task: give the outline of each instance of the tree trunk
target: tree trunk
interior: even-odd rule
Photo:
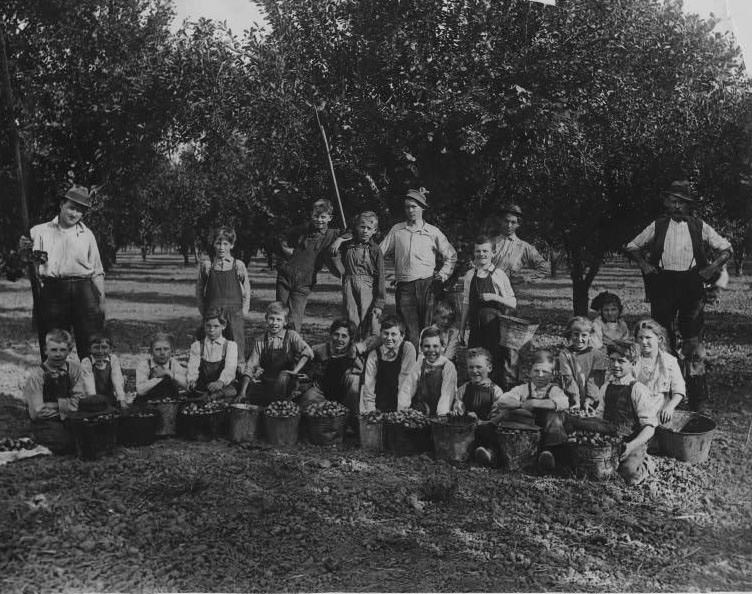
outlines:
[[[581,256],[577,253],[569,253],[570,271],[570,275],[572,280],[573,300],[573,311],[574,315],[583,316],[587,316],[589,308],[589,290],[602,262],[603,255],[600,254],[593,258],[591,263],[586,266],[583,262]]]

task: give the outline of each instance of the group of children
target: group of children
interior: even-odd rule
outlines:
[[[352,234],[327,228],[333,214],[330,201],[320,200],[314,204],[310,225],[290,232],[281,245],[288,257],[277,278],[277,300],[266,307],[264,332],[246,349],[244,319],[250,304],[250,285],[245,265],[230,255],[236,238],[233,229],[220,227],[213,236],[213,259],[200,264],[196,293],[203,320],[200,335],[191,345],[187,369],[174,357],[171,336],[159,332],[151,339],[149,356],[137,364],[135,404],[172,397],[185,390],[214,398],[266,405],[275,400],[296,398],[304,406],[327,399],[340,402],[349,408],[353,417],[373,410],[388,411],[416,408],[428,415],[471,414],[478,418],[476,460],[491,465],[497,460],[495,429],[502,422],[536,425],[543,433],[540,466],[551,469],[556,463],[556,447],[567,440],[563,413],[572,408],[596,411],[627,440],[620,471],[629,482],[640,482],[651,469],[645,448],[658,422],[667,422],[686,391],[677,360],[667,352],[665,331],[651,319],[640,321],[632,334],[624,321],[618,296],[603,292],[592,302],[599,315],[593,322],[586,317],[573,317],[567,328],[568,343],[557,355],[545,350],[535,351],[528,383],[515,382],[517,353],[499,345],[500,316],[516,308],[516,298],[506,274],[492,264],[495,242],[483,235],[475,241],[473,266],[465,276],[459,328],[453,304],[438,300],[431,324],[416,337],[406,337],[405,322],[396,315],[383,315],[385,290],[383,254],[372,238],[379,227],[376,213],[364,212],[357,216]],[[78,401],[88,395],[104,395],[112,405],[129,406],[135,402],[124,390],[123,374],[110,341],[101,335],[92,339],[90,356],[79,365],[67,359],[73,342],[69,333],[55,329],[46,336],[46,362],[32,373],[24,392],[31,416],[39,428],[75,413]],[[305,301],[324,262],[342,278],[343,317],[331,323],[327,342],[310,347],[299,333]],[[467,381],[458,382],[457,351],[469,327],[469,337],[462,372]]]

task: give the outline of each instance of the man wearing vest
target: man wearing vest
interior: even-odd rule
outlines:
[[[676,328],[681,336],[689,403],[692,410],[704,410],[707,405],[707,391],[700,345],[703,336],[704,316],[704,283],[717,277],[724,263],[730,258],[732,250],[729,242],[703,221],[689,214],[690,207],[695,203],[688,180],[674,181],[663,196],[667,214],[655,220],[626,246],[627,251],[639,265],[645,277],[646,291],[651,304],[651,316],[667,329],[672,349],[675,349]],[[706,247],[719,255],[710,261]],[[673,323],[678,317],[678,324]]]

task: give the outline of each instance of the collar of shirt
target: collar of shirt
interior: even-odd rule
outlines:
[[[403,229],[411,233],[418,233],[423,234],[430,235],[430,224],[423,220],[420,225],[413,228],[409,227],[407,222],[403,222],[399,224],[401,229]]]
[[[284,329],[279,332],[280,333],[274,334],[267,332],[265,335],[265,342],[272,343],[278,341],[282,341],[284,338],[286,330]]]
[[[152,357],[149,357],[148,361],[148,365],[150,370],[155,368],[158,367],[162,368],[169,369],[171,365],[172,357],[170,357],[166,363],[162,365],[158,364],[154,361]]]
[[[205,344],[209,346],[216,344],[221,346],[225,344],[228,340],[223,336],[221,336],[217,339],[213,340],[208,338],[208,337],[204,339]]]
[[[211,266],[216,268],[219,264],[220,268],[223,264],[231,264],[234,260],[235,259],[230,256],[226,256],[222,258],[214,258],[211,263]]]
[[[345,357],[349,355],[352,349],[350,345],[340,352],[337,352],[331,342],[328,345],[328,354],[330,358],[338,358]]]
[[[59,223],[59,216],[55,216],[52,221],[52,223],[56,228],[62,232],[70,232],[74,228],[77,235],[84,233],[85,229],[84,223],[80,221],[70,228],[63,228]]]
[[[493,263],[489,263],[489,264],[481,268],[479,268],[475,267],[476,272],[487,272],[490,276],[495,271],[496,267]]]
[[[627,385],[637,380],[636,379],[633,373],[630,373],[621,378],[616,378],[612,376],[608,379],[610,384],[619,385]]]
[[[440,355],[435,363],[431,363],[427,360],[425,358],[423,354],[418,357],[420,357],[422,364],[431,367],[438,367],[446,364],[447,360],[444,355]]]
[[[577,350],[573,349],[571,345],[568,345],[567,348],[573,355],[583,355],[588,353],[592,351],[593,350],[591,346],[586,347],[586,348],[581,350]]]
[[[514,242],[520,241],[515,232],[511,236],[507,236],[501,235],[499,240],[499,244],[500,243],[505,241]]]
[[[69,369],[68,363],[65,361],[62,367],[54,367],[50,365],[47,361],[42,362],[42,367],[44,371],[53,375],[57,375],[61,374],[68,373]]]
[[[396,359],[400,349],[402,343],[401,343],[392,348],[388,348],[382,344],[379,348],[379,350],[382,356],[382,359],[389,361]]]
[[[494,385],[492,380],[489,378],[485,378],[487,379],[480,381],[482,382],[475,383],[471,381],[467,381],[467,385],[483,387],[491,387]]]

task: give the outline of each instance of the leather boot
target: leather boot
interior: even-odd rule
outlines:
[[[686,381],[687,394],[690,410],[697,412],[706,412],[709,406],[707,379],[707,375],[698,375],[694,376],[687,376]]]

